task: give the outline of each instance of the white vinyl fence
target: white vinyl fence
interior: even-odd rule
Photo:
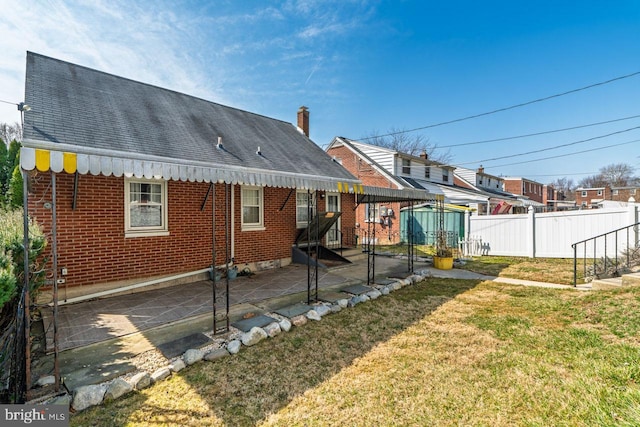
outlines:
[[[465,244],[474,249],[465,255],[491,255],[559,258],[574,258],[571,244],[634,224],[638,222],[640,205],[635,203],[629,203],[627,207],[540,213],[536,214],[531,207],[528,214],[478,216],[469,214],[465,215]],[[624,233],[607,237],[608,253],[616,246],[620,249],[637,245],[639,237],[637,228]],[[590,255],[603,256],[604,246],[601,241],[597,247],[586,247]]]

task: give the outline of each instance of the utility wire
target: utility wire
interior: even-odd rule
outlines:
[[[569,146],[580,144],[591,141],[619,134],[628,132],[633,130],[640,129],[640,126],[634,127],[619,131],[582,140],[572,142],[542,149],[525,152],[511,155],[503,156],[480,160],[462,163],[458,163],[458,165],[463,165],[486,162],[521,156],[532,154],[540,152],[547,151]]]
[[[640,141],[640,139],[634,140],[622,143],[614,144],[597,148],[580,151],[571,153],[541,158],[518,162],[506,164],[496,165],[491,167],[500,167],[516,165],[545,160],[553,159],[557,158],[570,156],[589,152],[601,150],[614,147],[636,143]]]
[[[622,118],[599,122],[565,128],[545,131],[534,133],[500,138],[455,144],[447,145],[440,145],[434,146],[434,150],[437,149],[454,147],[472,145],[480,144],[524,138],[572,130],[595,126],[617,122],[640,117],[640,115],[631,116]]]
[[[510,110],[545,101],[600,86],[608,84],[613,82],[640,75],[640,71],[636,72],[593,84],[564,92],[541,98],[490,111],[460,118],[437,123],[424,126],[408,130],[405,130],[367,137],[363,137],[358,140],[367,140],[382,137],[412,132],[441,126],[468,120]]]

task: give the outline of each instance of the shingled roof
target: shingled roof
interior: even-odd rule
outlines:
[[[203,180],[315,189],[334,191],[338,188],[351,191],[360,182],[292,124],[184,94],[102,72],[34,53],[27,52],[25,102],[32,108],[24,114],[24,167],[70,172],[68,164],[75,161],[78,172],[111,175],[140,176],[173,179]],[[38,158],[36,149],[49,151],[47,163]],[[223,147],[217,147],[219,136]]]

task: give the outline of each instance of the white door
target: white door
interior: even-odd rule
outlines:
[[[326,235],[326,242],[327,246],[334,247],[339,247],[341,242],[340,235],[340,229],[341,219],[339,218]],[[326,193],[326,212],[340,212],[340,193]]]

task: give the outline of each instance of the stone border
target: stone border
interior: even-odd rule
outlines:
[[[72,395],[66,394],[41,403],[46,404],[69,405],[71,413],[79,412],[91,407],[120,398],[132,392],[146,388],[157,382],[164,380],[188,366],[204,360],[211,362],[236,354],[244,347],[251,347],[266,339],[275,337],[281,333],[290,331],[293,326],[300,327],[311,321],[319,321],[325,316],[389,294],[402,288],[422,281],[431,276],[429,270],[423,270],[418,274],[413,274],[387,285],[372,285],[373,290],[361,295],[354,295],[348,298],[340,299],[334,304],[323,302],[313,303],[313,309],[304,314],[290,318],[274,313],[266,313],[278,320],[262,328],[254,327],[249,331],[244,333],[234,328],[230,332],[226,340],[219,339],[202,348],[188,349],[180,356],[171,360],[169,364],[152,372],[140,371],[129,373],[109,381],[94,385],[81,386],[72,391]]]

